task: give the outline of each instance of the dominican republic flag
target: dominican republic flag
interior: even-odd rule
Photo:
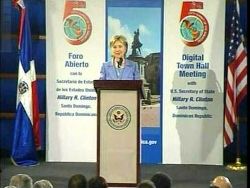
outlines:
[[[36,150],[41,147],[40,138],[39,111],[38,105],[37,88],[36,81],[35,68],[34,61],[32,57],[31,38],[30,28],[28,16],[23,0],[16,0],[12,2],[18,9],[20,13],[19,28],[18,46],[19,52],[19,68],[18,72],[17,95],[17,99],[16,114],[14,128],[14,132],[12,149],[11,156],[12,161],[15,165],[26,166],[34,165],[38,164],[38,160]]]

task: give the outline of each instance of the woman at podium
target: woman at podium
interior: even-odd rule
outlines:
[[[134,62],[130,60],[126,59],[126,54],[128,47],[127,39],[124,36],[120,35],[116,35],[111,38],[111,39],[109,44],[111,53],[111,60],[104,63],[102,65],[100,73],[100,80],[139,80],[140,76],[138,67],[137,63]]]

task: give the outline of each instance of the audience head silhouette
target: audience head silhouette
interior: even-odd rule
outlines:
[[[218,176],[216,177],[215,177],[212,181],[210,185],[210,188],[232,188],[232,185],[228,178],[224,176]]]
[[[106,178],[104,178],[100,176],[95,176],[97,177],[92,177],[88,182],[88,187],[91,188],[108,188],[108,185],[105,179]]]
[[[32,188],[33,186],[33,181],[31,177],[29,175],[25,174],[17,174],[13,176],[12,176],[10,180],[10,184],[8,185],[13,186],[14,186],[18,188]]]
[[[171,188],[171,179],[168,174],[162,172],[158,172],[152,176],[151,181],[155,184],[156,188]]]
[[[144,180],[138,184],[137,187],[138,188],[156,188],[154,184],[151,180]]]
[[[85,176],[81,174],[76,174],[72,176],[71,176],[68,182],[68,188],[86,188],[87,186],[87,180]]]
[[[38,180],[40,181],[36,181],[33,186],[33,188],[53,188],[53,186],[50,181],[46,180]]]

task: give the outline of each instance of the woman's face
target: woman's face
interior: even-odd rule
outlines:
[[[122,42],[118,41],[114,42],[114,43],[112,47],[111,46],[111,51],[112,55],[115,59],[124,58],[126,51],[126,47]]]

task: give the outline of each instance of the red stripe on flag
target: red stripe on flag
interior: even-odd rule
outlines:
[[[22,9],[20,17],[19,25],[19,29],[18,44],[18,49],[20,49],[21,42],[22,38],[23,30],[24,19],[25,13],[25,9]]]
[[[237,58],[236,58],[234,62],[235,62],[236,69],[239,65],[240,67],[240,65],[243,61],[246,56],[246,53],[243,48],[242,51],[238,52],[239,53]]]
[[[40,149],[41,147],[41,143],[40,128],[39,111],[38,102],[37,85],[36,81],[33,81],[32,84],[32,103],[33,119],[33,130],[34,138],[36,149]]]
[[[242,80],[247,76],[247,67],[244,67],[244,68],[238,76],[236,80],[236,85],[239,85]]]
[[[238,101],[242,101],[247,94],[247,87],[243,87],[245,88],[238,94],[237,99]],[[240,105],[238,103],[237,101],[237,105]]]
[[[234,101],[234,96],[233,98],[234,94],[234,91],[233,86],[234,88],[233,84],[233,80],[232,80],[234,76],[233,75],[234,70],[230,70],[233,69],[230,67],[233,67],[229,65],[228,70],[228,74],[231,74],[232,76],[232,78],[229,78],[228,76],[227,85],[227,89],[226,93],[227,91],[227,96],[230,100],[231,102]]]

